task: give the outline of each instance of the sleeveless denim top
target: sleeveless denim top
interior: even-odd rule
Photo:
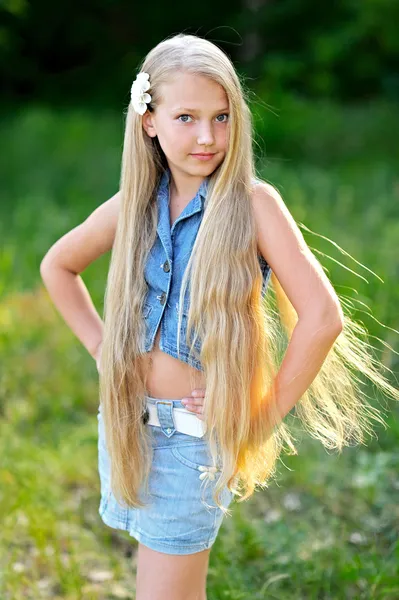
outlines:
[[[148,285],[148,291],[144,305],[143,316],[145,321],[146,333],[143,348],[143,352],[150,352],[154,346],[154,342],[159,324],[161,328],[159,345],[160,350],[187,363],[198,370],[203,371],[201,362],[189,354],[189,347],[186,343],[186,327],[189,304],[189,286],[186,291],[182,316],[182,325],[180,333],[180,355],[177,350],[179,298],[182,279],[202,219],[209,178],[204,179],[195,196],[188,204],[170,227],[169,197],[170,169],[166,168],[161,177],[157,192],[158,214],[157,238],[148,256],[144,272],[145,279]],[[261,254],[257,253],[263,278],[262,289],[262,297],[265,293],[271,274],[271,268]],[[199,353],[201,349],[201,342],[198,337],[194,345],[195,350]]]

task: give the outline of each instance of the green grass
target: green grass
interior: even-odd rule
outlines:
[[[136,540],[103,524],[98,514],[97,431],[98,382],[94,362],[58,315],[40,281],[39,267],[42,256],[55,240],[77,224],[118,189],[122,119],[111,114],[89,117],[83,110],[51,115],[35,108],[5,125],[6,155],[0,160],[0,172],[4,181],[1,205],[0,304],[0,451],[2,458],[0,469],[0,598],[5,600],[134,598]],[[388,429],[376,428],[378,438],[370,440],[367,446],[346,448],[342,455],[327,453],[319,443],[304,434],[298,435],[298,456],[282,456],[277,481],[242,504],[233,503],[233,517],[226,518],[211,554],[208,582],[208,600],[364,599],[393,600],[399,597],[398,565],[399,413],[397,406],[388,406]],[[305,158],[285,160],[270,152],[261,168],[264,176],[279,189],[295,218],[311,230],[330,238],[383,279],[384,283],[325,241],[304,231],[307,242],[317,251],[329,254],[344,266],[318,254],[339,293],[354,304],[355,316],[364,322],[372,334],[398,349],[398,331],[399,261],[396,250],[399,233],[397,172],[388,160],[342,162],[327,167]],[[101,314],[109,256],[104,256],[84,272],[84,279]],[[373,338],[384,364],[397,373],[397,355]]]

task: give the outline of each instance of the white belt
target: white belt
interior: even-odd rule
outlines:
[[[184,408],[173,407],[172,412],[174,422],[176,430],[185,434],[197,437],[203,437],[206,431],[206,423],[197,417],[196,414],[191,412]],[[156,405],[147,401],[146,405],[149,412],[149,417],[148,424],[157,426],[161,426],[158,416]]]

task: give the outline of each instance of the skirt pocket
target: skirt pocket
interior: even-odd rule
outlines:
[[[202,443],[173,446],[171,448],[172,453],[177,460],[183,465],[198,472],[198,476],[200,480],[207,478],[214,480],[218,471],[220,471],[220,461],[216,466],[212,462],[212,458],[207,441]]]

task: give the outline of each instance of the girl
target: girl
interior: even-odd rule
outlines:
[[[384,423],[378,410],[368,405],[353,370],[357,369],[396,400],[399,394],[382,375],[361,337],[362,329],[343,312],[338,296],[306,243],[277,190],[254,176],[251,115],[240,80],[230,60],[215,44],[195,36],[179,34],[158,44],[145,59],[132,86],[125,127],[120,190],[78,226],[55,243],[41,263],[41,274],[56,306],[98,364],[100,385],[99,432],[100,515],[108,526],[126,530],[139,541],[136,600],[205,600],[209,553],[234,495],[247,500],[258,486],[266,488],[284,443],[297,452],[284,418],[294,406],[304,426],[328,448],[341,448],[371,432],[371,419]],[[96,312],[79,274],[97,257],[113,248],[105,295],[104,324]],[[202,393],[202,403],[193,408],[182,403],[194,389]],[[279,351],[284,334],[289,340],[282,362]],[[270,280],[274,296],[265,293]]]

